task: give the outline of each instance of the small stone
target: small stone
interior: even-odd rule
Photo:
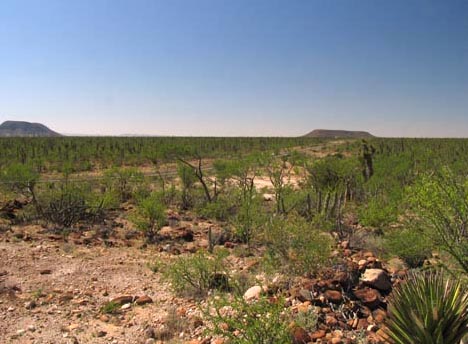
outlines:
[[[130,309],[131,308],[131,304],[129,303],[122,305],[121,308],[123,310]]]
[[[33,300],[31,301],[29,301],[24,303],[24,307],[29,310],[30,310],[36,307],[37,305],[35,301]]]
[[[244,300],[248,301],[258,299],[260,296],[262,292],[262,287],[260,286],[256,286],[249,288],[245,293],[243,297],[244,297]]]
[[[48,275],[52,273],[52,270],[48,269],[45,269],[41,270],[38,272],[42,275]]]
[[[96,333],[96,337],[101,338],[99,337],[104,337],[108,334],[106,333],[108,332],[101,330]]]
[[[16,331],[16,334],[19,336],[23,335],[26,331],[24,329],[20,329]]]
[[[305,329],[302,328],[297,326],[292,329],[291,333],[293,341],[294,344],[305,344],[310,342],[311,340],[311,338]]]
[[[77,338],[75,337],[70,337],[67,342],[67,344],[79,344],[79,342]]]
[[[306,289],[301,289],[298,294],[298,299],[302,302],[304,302],[309,301],[309,302],[313,301],[313,297],[312,292]]]
[[[326,290],[324,294],[327,299],[331,302],[337,304],[341,303],[343,300],[342,294],[340,291],[330,290]]]
[[[124,296],[120,296],[112,299],[111,302],[120,305],[124,305],[130,303],[131,303],[134,301],[134,297],[132,296],[126,295]]]
[[[143,295],[143,296],[138,297],[135,302],[138,305],[142,305],[146,304],[151,303],[153,302],[152,298],[147,295]]]
[[[326,331],[322,329],[316,331],[310,336],[311,338],[311,340],[324,338],[326,335]]]
[[[37,331],[36,330],[36,327],[33,325],[29,325],[28,327],[28,331],[33,332]]]
[[[99,319],[104,322],[108,322],[110,320],[109,316],[108,316],[104,314],[100,316]]]
[[[371,309],[375,309],[380,305],[381,301],[381,296],[379,292],[375,289],[365,288],[366,289],[361,289],[354,291],[354,295],[362,302],[362,304]]]

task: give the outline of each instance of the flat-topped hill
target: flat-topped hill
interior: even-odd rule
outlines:
[[[369,138],[374,137],[373,135],[368,132],[364,131],[358,131],[338,130],[316,129],[305,135],[305,137],[324,138]]]
[[[54,137],[61,136],[60,134],[50,129],[46,126],[42,124],[38,123],[33,123],[22,121],[6,121],[0,125],[0,137]]]

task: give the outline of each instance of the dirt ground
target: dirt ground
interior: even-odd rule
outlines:
[[[196,305],[173,296],[169,290],[169,286],[161,281],[160,275],[151,271],[147,265],[156,257],[166,254],[158,252],[152,247],[142,250],[135,247],[120,247],[86,246],[43,238],[32,238],[27,241],[11,238],[5,239],[0,235],[0,343],[71,343],[146,343],[148,337],[145,333],[149,328],[158,329],[164,322],[168,311],[183,308],[183,313],[190,312],[191,307],[196,311]],[[154,302],[140,306],[133,303],[129,309],[119,310],[118,315],[105,315],[100,310],[110,299],[123,295],[137,296],[148,295]],[[190,333],[176,334],[182,338],[197,336],[196,328]]]

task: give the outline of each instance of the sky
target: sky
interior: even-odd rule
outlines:
[[[468,1],[464,0],[302,0],[0,0],[0,120],[21,120],[43,123],[61,133],[96,135],[140,134],[147,135],[220,136],[297,136],[318,128],[329,129],[366,130],[379,136],[446,137],[468,137]]]

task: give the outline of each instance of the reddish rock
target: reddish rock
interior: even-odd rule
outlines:
[[[306,330],[300,327],[294,327],[291,332],[292,340],[294,344],[305,344],[310,342],[311,341],[311,337],[309,335]]]
[[[329,301],[333,303],[338,304],[342,302],[343,300],[342,294],[340,291],[332,290],[329,290],[325,291],[324,295],[327,299]]]
[[[310,340],[320,339],[325,337],[326,335],[326,331],[322,329],[321,329],[319,330],[318,330],[311,334],[310,338],[312,339]]]
[[[333,316],[327,315],[325,321],[325,323],[329,326],[334,326],[338,323],[337,319]]]
[[[151,303],[153,302],[152,298],[147,295],[143,295],[143,296],[138,297],[135,302],[138,305],[142,305],[146,304]]]
[[[370,309],[374,309],[378,307],[380,305],[381,301],[381,296],[379,292],[375,289],[368,288],[364,288],[364,289],[355,290],[354,293],[355,297],[359,299],[362,303],[364,305],[370,308]]]
[[[380,308],[379,308],[375,310],[374,310],[372,314],[373,317],[375,322],[379,324],[384,322],[387,316],[387,315],[386,311]]]
[[[126,304],[131,303],[134,301],[134,297],[132,296],[124,295],[126,296],[120,296],[112,299],[111,302],[119,305],[123,305]]]

